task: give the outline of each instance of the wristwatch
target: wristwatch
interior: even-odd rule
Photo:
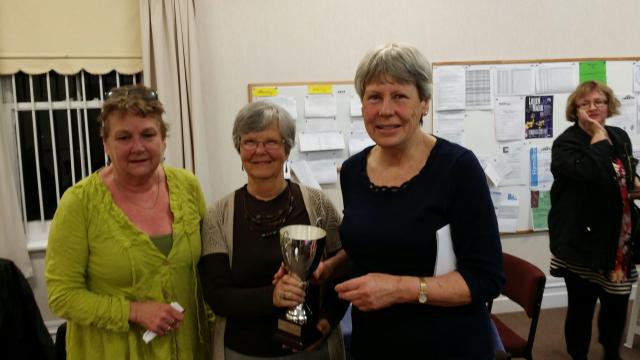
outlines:
[[[427,295],[427,286],[426,279],[425,277],[421,277],[419,278],[420,282],[420,289],[419,293],[418,302],[421,304],[426,304],[428,298]]]

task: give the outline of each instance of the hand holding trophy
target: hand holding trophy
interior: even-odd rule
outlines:
[[[321,228],[309,225],[290,225],[280,229],[280,242],[284,265],[288,272],[305,282],[305,286],[316,268],[323,254],[326,240],[326,232]],[[282,318],[278,319],[278,328],[274,336],[280,342],[300,351],[319,339],[322,335],[310,321],[313,315],[307,304],[303,302],[294,307],[289,309]]]

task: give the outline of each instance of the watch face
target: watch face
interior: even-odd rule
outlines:
[[[422,304],[426,303],[427,299],[427,298],[426,294],[423,293],[419,295],[419,300],[418,298],[419,303],[423,303]]]

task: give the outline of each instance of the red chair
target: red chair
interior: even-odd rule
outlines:
[[[510,328],[493,314],[491,315],[506,351],[514,358],[519,357],[532,360],[532,351],[546,280],[545,274],[536,266],[520,258],[503,252],[504,269],[506,280],[505,285],[501,293],[522,307],[531,321],[527,338],[525,339]],[[492,301],[488,305],[491,312]]]

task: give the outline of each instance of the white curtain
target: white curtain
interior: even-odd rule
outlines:
[[[211,201],[210,175],[206,155],[206,145],[204,137],[206,127],[203,111],[196,36],[195,11],[193,0],[140,0],[141,39],[143,52],[143,71],[145,84],[158,90],[159,97],[166,110],[165,119],[169,124],[169,136],[167,140],[166,163],[172,166],[185,168],[194,172],[201,182],[207,201]]]
[[[0,257],[12,260],[27,278],[34,275],[27,248],[27,241],[21,215],[22,211],[20,206],[17,180],[17,157],[13,124],[8,108],[2,104],[2,96],[0,96],[0,170],[0,216]]]

